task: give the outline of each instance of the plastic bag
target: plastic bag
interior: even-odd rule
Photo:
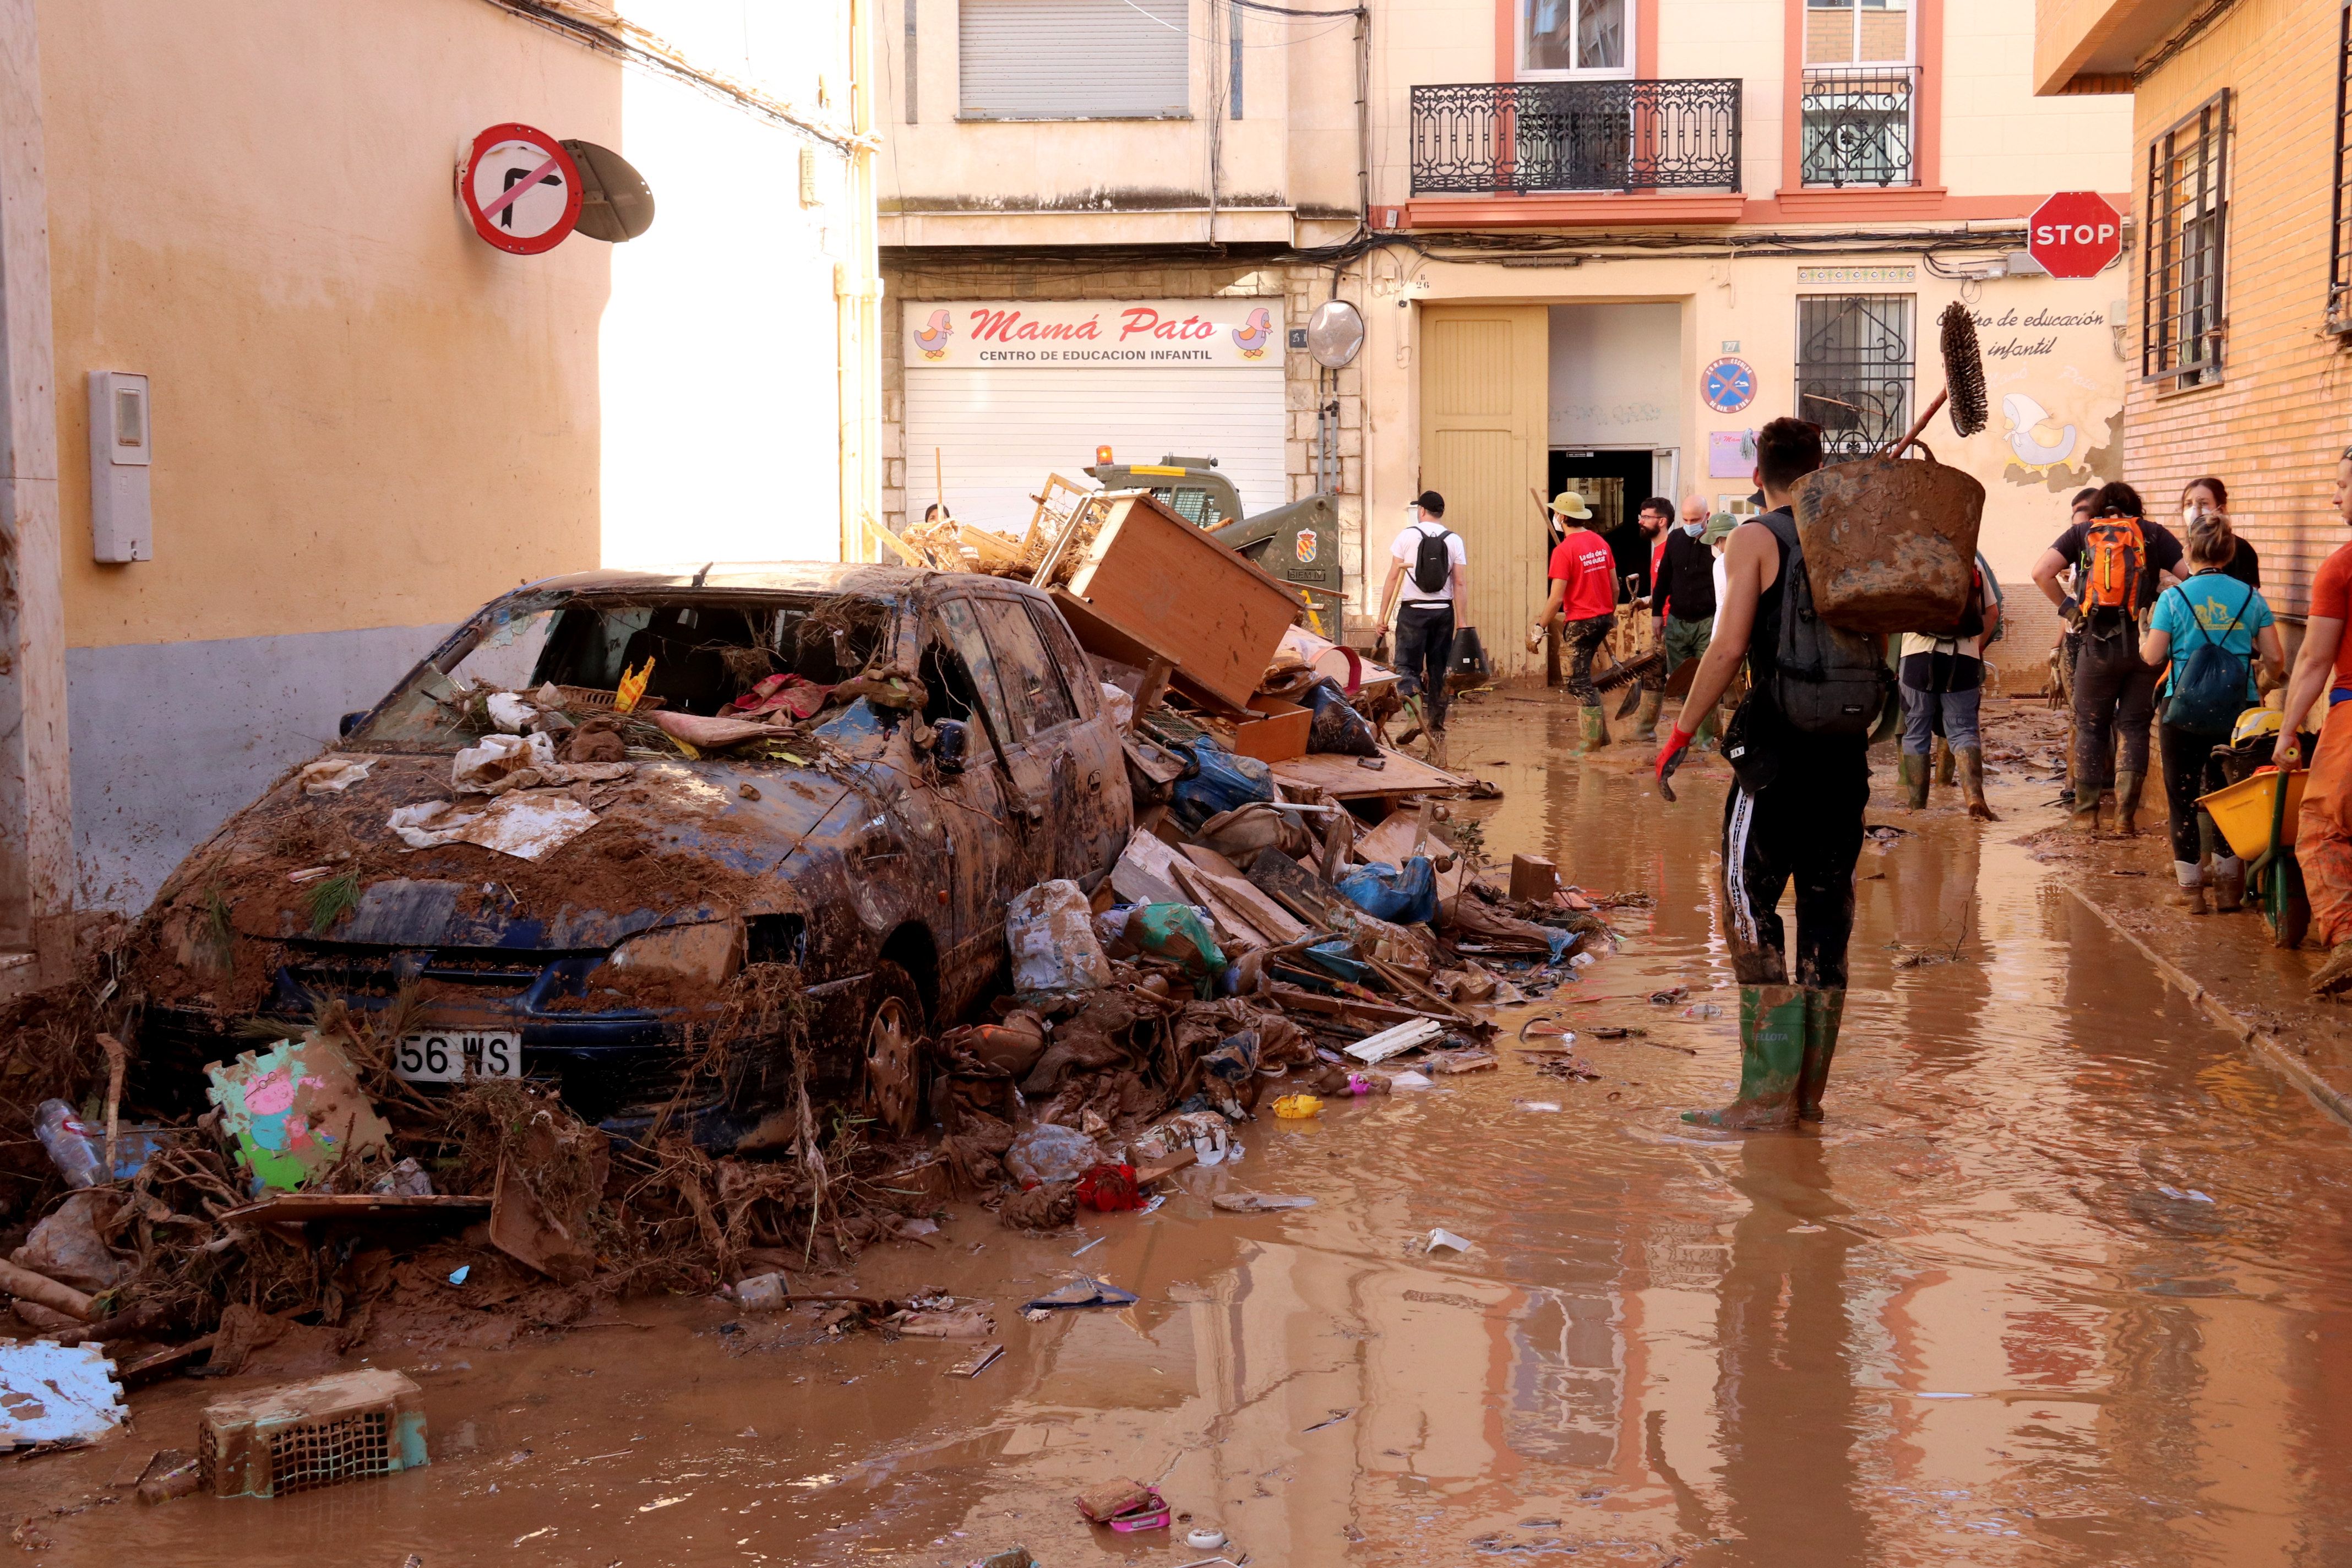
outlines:
[[[1389,921],[1410,924],[1433,922],[1438,914],[1438,896],[1434,869],[1426,856],[1413,856],[1401,868],[1385,861],[1355,868],[1337,879],[1337,889],[1365,912]]]
[[[1053,1182],[1076,1181],[1097,1166],[1108,1163],[1098,1144],[1077,1130],[1043,1122],[1016,1136],[1003,1157],[1007,1168],[1024,1189]]]
[[[1301,700],[1312,710],[1307,746],[1308,752],[1373,757],[1379,752],[1372,726],[1349,702],[1337,682],[1327,677],[1309,687]]]
[[[1197,979],[1223,971],[1228,963],[1201,910],[1190,904],[1160,903],[1138,906],[1129,916],[1125,934],[1139,951],[1180,963]]]
[[[1097,988],[1110,984],[1112,973],[1094,928],[1089,901],[1073,880],[1057,879],[1040,883],[1013,898],[1007,908],[1006,927],[1014,988],[1019,992],[1062,992]]]
[[[1275,797],[1271,771],[1264,762],[1234,754],[1205,735],[1185,748],[1198,766],[1198,773],[1171,786],[1171,810],[1186,828],[1198,831],[1209,819],[1255,801],[1272,801]]]

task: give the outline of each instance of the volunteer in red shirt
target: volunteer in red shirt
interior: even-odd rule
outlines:
[[[1605,714],[1591,672],[1594,658],[1615,623],[1614,559],[1610,545],[1601,535],[1580,525],[1593,515],[1577,491],[1561,491],[1549,509],[1567,531],[1551,553],[1549,570],[1551,592],[1543,616],[1533,625],[1528,645],[1531,652],[1540,646],[1546,629],[1557,620],[1565,620],[1563,637],[1570,659],[1566,686],[1580,703],[1580,752],[1591,752],[1609,744]]]
[[[2281,768],[2291,767],[2299,756],[2299,733],[2324,695],[2326,706],[2298,821],[2294,845],[2311,910],[2310,933],[2332,951],[2310,984],[2315,994],[2333,994],[2352,988],[2352,640],[2345,637],[2346,623],[2352,618],[2352,543],[2336,549],[2313,579],[2304,638],[2287,690],[2274,759]],[[2338,461],[2333,500],[2340,519],[2352,526],[2352,448],[2347,448]]]

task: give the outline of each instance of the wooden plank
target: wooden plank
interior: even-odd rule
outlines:
[[[1391,747],[1381,748],[1385,765],[1378,770],[1360,768],[1357,758],[1319,752],[1269,765],[1277,783],[1297,788],[1319,788],[1333,798],[1349,799],[1412,794],[1466,794],[1469,781],[1428,765]]]
[[[1186,845],[1181,853],[1215,880],[1220,891],[1233,903],[1244,907],[1255,926],[1272,935],[1277,944],[1295,942],[1313,934],[1311,929],[1300,922],[1248,879],[1228,858],[1206,846]]]
[[[1117,498],[1069,583],[1069,591],[1103,620],[1176,658],[1180,689],[1199,688],[1231,710],[1245,710],[1300,607],[1285,585],[1146,494]]]

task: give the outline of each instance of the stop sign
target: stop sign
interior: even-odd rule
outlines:
[[[2086,279],[2098,273],[2120,254],[2121,216],[2096,192],[2078,191],[2053,194],[2037,208],[2029,220],[2028,251],[2053,277]]]

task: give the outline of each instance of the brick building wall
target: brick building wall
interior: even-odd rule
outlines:
[[[2225,331],[2220,384],[2180,391],[2137,380],[2144,317],[2145,235],[2126,257],[2130,312],[2126,473],[2155,516],[2175,520],[2181,487],[2200,474],[2217,474],[2230,485],[2233,522],[2261,551],[2264,595],[2282,616],[2304,616],[2312,573],[2347,536],[2329,502],[2336,460],[2352,436],[2352,353],[2326,330],[2340,16],[2339,0],[2242,0],[2140,81],[2136,96],[2135,208],[2147,212],[2148,144],[2222,88],[2231,89],[2223,299]]]
[[[929,301],[997,299],[1049,300],[1282,297],[1285,328],[1304,328],[1316,304],[1329,293],[1329,273],[1306,267],[1232,265],[1107,268],[1076,263],[1065,267],[1030,262],[960,261],[928,257],[917,263],[895,263],[886,257],[883,333],[883,510],[886,526],[903,531],[908,510],[905,438],[905,369],[900,351],[905,310]],[[1336,400],[1341,563],[1350,600],[1363,598],[1363,360],[1335,373],[1323,372],[1305,352],[1285,349],[1286,501],[1315,493],[1318,403]]]

